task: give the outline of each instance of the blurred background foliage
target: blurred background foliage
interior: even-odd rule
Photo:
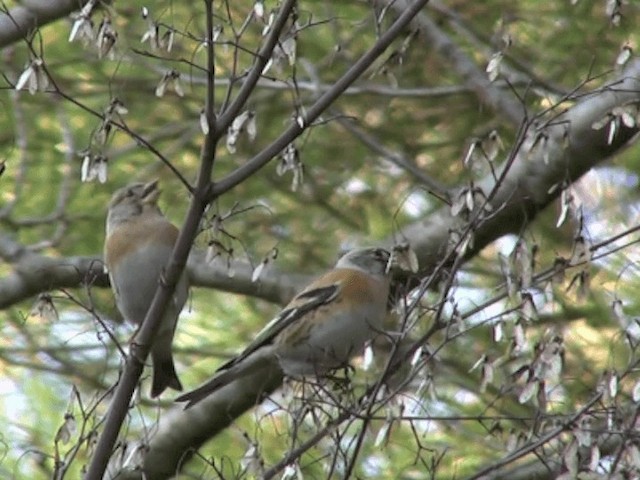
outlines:
[[[203,135],[198,120],[206,88],[205,51],[200,47],[204,23],[202,2],[154,2],[148,17],[159,23],[160,33],[176,29],[171,52],[140,42],[150,24],[141,16],[143,1],[119,2],[94,14],[95,29],[103,18],[110,20],[119,37],[112,53],[100,59],[95,44],[68,40],[73,21],[66,18],[39,29],[30,45],[19,42],[2,50],[0,159],[7,168],[0,179],[0,229],[18,241],[49,257],[101,256],[105,208],[112,191],[131,181],[161,178],[163,210],[179,226],[189,197],[173,174],[150,151],[125,132],[113,131],[103,153],[109,158],[107,182],[81,183],[82,154],[101,125],[99,116],[116,97],[128,108],[121,122],[163,154],[188,181],[194,181]],[[508,152],[519,126],[483,105],[448,59],[409,31],[295,143],[305,173],[301,185],[292,189],[292,172],[277,175],[277,159],[211,206],[209,216],[237,212],[224,221],[223,243],[234,250],[234,256],[256,264],[277,247],[276,267],[283,271],[314,274],[331,265],[342,248],[383,242],[402,226],[426,217],[443,204],[420,181],[343,127],[339,120],[351,116],[360,130],[384,148],[401,153],[444,189],[462,185],[480,174],[466,169],[462,161],[472,140],[497,130]],[[109,288],[82,287],[15,304],[1,312],[0,367],[0,475],[4,478],[50,478],[56,449],[70,449],[55,438],[72,403],[77,406],[76,393],[87,402],[115,382],[122,357],[93,312],[110,327],[123,347],[133,331],[119,324]],[[424,11],[481,70],[502,47],[506,34],[512,40],[498,84],[505,95],[517,95],[529,112],[540,112],[570,92],[585,92],[603,84],[624,44],[637,48],[640,9],[637,1],[622,2],[619,25],[613,23],[605,0],[541,2],[492,0],[483,2],[432,2]],[[503,377],[481,394],[479,372],[469,370],[483,354],[500,358],[505,347],[493,341],[491,327],[483,325],[455,338],[437,353],[432,392],[404,397],[406,410],[417,419],[397,427],[384,449],[373,441],[384,420],[373,421],[371,437],[356,473],[371,478],[443,478],[461,478],[505,452],[511,439],[526,430],[535,407],[517,402],[500,387]],[[372,45],[392,14],[366,1],[306,1],[298,3],[297,61],[292,66],[285,58],[270,68],[247,104],[256,114],[256,139],[241,134],[234,154],[221,142],[216,152],[214,181],[253,157]],[[566,283],[555,285],[555,293],[528,334],[532,345],[550,332],[564,336],[565,364],[555,403],[548,411],[566,412],[585,401],[605,371],[624,371],[634,360],[610,306],[618,298],[631,318],[639,313],[636,246],[632,245],[591,264],[591,288],[581,297]],[[183,313],[174,349],[182,382],[190,387],[207,377],[220,362],[248,342],[279,306],[203,288],[193,288],[188,310]],[[591,242],[601,241],[637,223],[639,152],[637,144],[582,179],[572,190],[582,205]],[[217,106],[239,89],[275,0],[264,0],[265,20],[254,19],[236,36],[255,3],[242,0],[216,3],[216,25],[223,26],[216,49]],[[290,443],[286,416],[270,415],[270,402],[249,413],[211,443],[191,472],[209,477],[215,474],[204,466],[208,457],[223,458],[222,469],[229,479],[242,470],[239,461],[251,446],[245,435],[259,438],[266,464],[277,462]],[[510,253],[516,239],[506,238],[490,246],[466,265],[457,280],[461,312],[492,298],[503,280],[497,252]],[[531,245],[537,245],[537,266],[551,267],[556,256],[571,257],[576,224],[555,227],[560,205],[547,209],[521,236]],[[170,394],[158,404],[148,401],[144,387],[123,435],[134,439],[149,432],[171,402]],[[34,54],[40,55],[61,94],[16,92],[13,86]],[[327,474],[322,443],[303,460],[305,478],[321,478]],[[154,93],[166,69],[179,70],[184,97],[169,89],[161,99]],[[505,301],[497,301],[468,320],[478,322],[507,308]],[[70,478],[77,478],[89,452],[81,450]],[[628,394],[637,377],[635,372],[621,381]],[[205,248],[211,238],[204,232],[195,248]],[[12,266],[2,263],[0,274],[9,275]],[[96,412],[104,412],[107,402],[100,402]]]

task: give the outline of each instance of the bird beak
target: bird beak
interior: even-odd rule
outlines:
[[[161,191],[158,187],[158,179],[154,179],[143,186],[142,200],[143,204],[156,204],[161,192]]]

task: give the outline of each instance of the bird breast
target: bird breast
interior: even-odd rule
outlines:
[[[360,353],[367,342],[381,332],[386,312],[387,295],[381,295],[380,298],[369,298],[365,301],[350,306],[344,304],[340,296],[332,302],[318,308],[278,337],[276,350],[281,366],[285,374],[294,376],[315,374],[346,365],[351,357]],[[388,288],[381,288],[379,291],[388,293]]]
[[[140,324],[143,320],[154,296],[161,274],[171,255],[178,232],[176,228],[162,217],[132,223],[125,228],[116,228],[108,237],[105,258],[112,286],[115,292],[117,306],[125,318],[131,323]],[[188,289],[186,274],[183,274],[176,289],[173,303],[169,306],[168,311],[177,310],[174,314],[178,314],[187,299]],[[158,241],[159,238],[164,238],[165,242]],[[152,236],[149,232],[156,232]]]

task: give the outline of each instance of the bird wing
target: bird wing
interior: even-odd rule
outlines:
[[[228,369],[245,359],[254,352],[263,346],[271,344],[276,337],[285,329],[309,313],[321,306],[329,303],[335,299],[340,288],[340,283],[333,283],[329,285],[314,287],[315,283],[300,293],[273,319],[257,334],[255,339],[248,345],[242,353],[225,363],[216,370],[219,372]]]
[[[257,335],[253,342],[247,346],[243,352],[218,368],[211,379],[195,389],[176,398],[178,402],[188,401],[185,408],[189,408],[208,396],[213,392],[237,378],[252,374],[258,369],[268,366],[273,358],[268,358],[271,354],[266,351],[278,335],[289,326],[317,308],[334,300],[340,289],[340,282],[324,285],[320,282],[316,282],[295,297],[282,312],[266,325]]]

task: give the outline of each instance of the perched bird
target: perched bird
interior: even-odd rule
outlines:
[[[237,379],[251,375],[264,368],[279,367],[286,376],[319,375],[347,364],[350,358],[362,350],[366,342],[382,331],[383,322],[386,316],[390,285],[389,265],[390,253],[382,248],[366,248],[351,251],[340,258],[334,268],[313,282],[302,291],[258,334],[253,342],[240,354],[220,367],[211,379],[196,389],[178,397],[176,401],[188,401],[187,408],[203,399],[216,390]]]
[[[150,306],[164,269],[169,259],[178,236],[179,231],[163,214],[156,203],[160,194],[157,179],[148,183],[134,183],[118,190],[114,193],[109,204],[106,225],[106,237],[104,249],[104,259],[118,308],[125,319],[136,326],[141,324]],[[183,389],[176,373],[172,355],[172,343],[178,317],[188,296],[188,280],[184,273],[176,287],[174,297],[168,304],[151,349],[153,368],[152,397],[158,396],[168,387],[178,390]]]

